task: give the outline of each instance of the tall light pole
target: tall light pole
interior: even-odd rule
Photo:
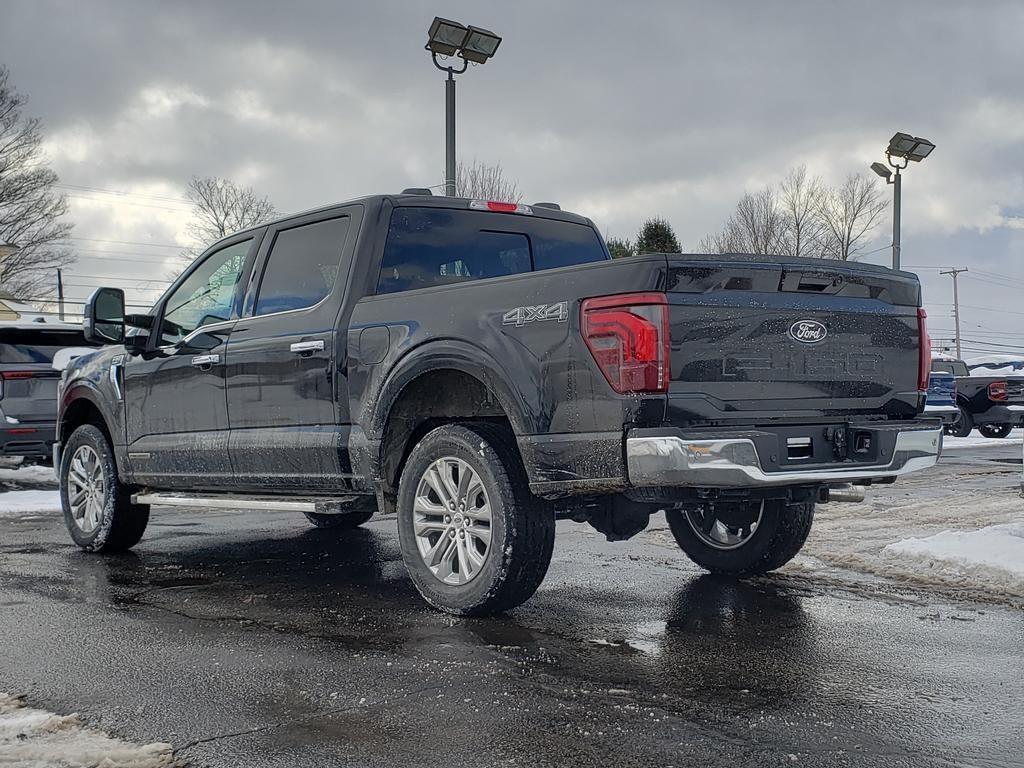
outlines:
[[[914,137],[909,134],[897,132],[890,141],[886,151],[886,155],[889,166],[893,168],[895,173],[890,172],[886,166],[878,162],[872,164],[871,169],[894,187],[892,260],[892,268],[896,270],[900,269],[901,194],[901,171],[907,168],[909,162],[919,162],[930,155],[935,146],[931,141],[918,137]]]
[[[436,16],[430,27],[425,48],[431,52],[434,66],[448,75],[446,82],[445,155],[445,194],[453,198],[456,194],[456,116],[455,75],[464,73],[471,62],[477,64],[484,64],[493,56],[501,42],[501,38],[492,32],[478,27],[468,26]],[[464,61],[458,70],[453,65],[441,63],[437,57],[447,58],[458,55]]]

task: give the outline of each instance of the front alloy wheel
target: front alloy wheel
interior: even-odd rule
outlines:
[[[72,521],[85,536],[91,535],[99,526],[103,518],[107,495],[106,485],[100,459],[96,451],[90,445],[82,444],[71,457],[67,478],[69,510]]]

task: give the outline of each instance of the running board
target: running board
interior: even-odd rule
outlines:
[[[360,498],[356,495],[326,499],[319,499],[284,497],[270,497],[210,496],[194,496],[170,493],[138,493],[131,497],[132,503],[162,506],[172,506],[254,511],[294,511],[321,514],[341,514],[350,511],[348,503]]]

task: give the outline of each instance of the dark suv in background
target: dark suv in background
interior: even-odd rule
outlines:
[[[57,386],[62,370],[70,360],[97,347],[85,339],[82,327],[71,324],[27,322],[23,323],[0,323],[0,457],[23,457],[27,460],[45,463],[51,462],[57,412]]]

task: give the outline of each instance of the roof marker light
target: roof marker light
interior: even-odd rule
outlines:
[[[476,210],[486,210],[495,212],[512,213],[531,215],[533,214],[533,209],[527,205],[513,203],[509,202],[494,201],[472,200],[469,205],[470,208]]]

